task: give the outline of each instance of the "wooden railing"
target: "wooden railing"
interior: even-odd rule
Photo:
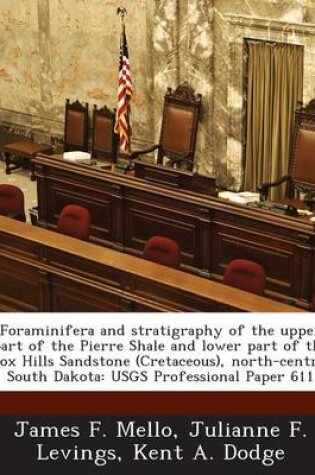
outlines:
[[[213,281],[170,268],[136,257],[90,243],[81,241],[58,233],[0,216],[0,311],[69,311],[80,312],[103,311],[148,311],[195,311],[208,312],[231,311],[258,312],[290,312],[301,311],[294,307],[238,290]]]

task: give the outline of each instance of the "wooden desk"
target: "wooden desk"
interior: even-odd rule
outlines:
[[[63,206],[71,202],[85,205],[92,213],[92,241],[135,255],[141,255],[145,241],[154,234],[161,234],[177,240],[182,250],[182,269],[218,280],[222,279],[227,263],[234,258],[246,258],[254,260],[265,267],[267,275],[267,291],[270,296],[291,301],[307,309],[315,286],[314,227],[307,218],[296,218],[278,214],[267,210],[258,210],[225,201],[221,199],[187,191],[175,190],[149,183],[144,180],[99,169],[86,165],[77,165],[66,162],[59,156],[48,156],[40,154],[33,161],[38,181],[39,225],[55,230],[58,216]]]
[[[293,307],[245,292],[171,268],[86,242],[0,216],[0,311],[110,311],[196,311],[211,312],[215,311],[276,312],[292,312],[298,310]]]
[[[201,193],[212,196],[216,196],[216,180],[211,177],[206,177],[195,175],[193,173],[146,162],[142,160],[136,159],[133,160],[134,174],[135,177],[144,179],[148,182],[161,186],[165,186],[169,188],[185,190]]]

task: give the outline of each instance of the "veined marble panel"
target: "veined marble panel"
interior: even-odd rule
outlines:
[[[198,173],[212,175],[213,173],[212,164],[209,158],[210,151],[214,146],[212,129],[214,76],[213,63],[214,45],[212,32],[213,28],[213,0],[206,1],[192,0],[194,1],[182,2],[180,17],[181,21],[180,40],[179,82],[187,81],[192,85],[196,92],[202,94],[202,119],[199,125],[196,150],[195,163],[195,168]]]
[[[117,10],[122,3],[118,0],[2,0],[0,4],[0,23],[2,33],[0,37],[1,64],[0,69],[0,109],[2,122],[30,126],[47,135],[57,135],[62,136],[65,98],[76,99],[114,108],[117,104],[119,54],[121,25]],[[127,10],[126,28],[134,85],[134,91],[132,112],[135,138],[143,136],[148,140],[152,135],[152,103],[150,99],[152,78],[152,56],[151,52],[152,38],[152,1],[140,0],[127,0],[123,3]]]
[[[0,55],[1,59],[0,66],[0,107],[6,109],[11,109],[18,112],[25,111],[36,114],[39,112],[37,107],[40,96],[40,74],[41,70],[39,54],[37,25],[38,21],[37,10],[37,2],[28,1],[22,2],[18,1],[2,0],[0,4]]]
[[[209,146],[213,147],[213,136],[211,129],[213,102],[212,94],[213,88],[213,38],[212,34],[213,12],[213,0],[169,0],[161,1],[155,0],[153,35],[153,94],[156,100],[156,107],[154,111],[154,130],[155,140],[158,140],[162,114],[163,98],[167,87],[175,88],[186,80],[192,86],[196,93],[202,94],[202,105],[203,113],[198,132],[195,162],[197,172],[210,175],[213,171],[211,167],[212,162],[208,160]],[[204,163],[208,164],[208,168],[203,166]]]
[[[120,1],[101,0],[85,1],[67,0],[69,1],[50,0],[50,44],[52,87],[52,115],[62,121],[65,98],[76,99],[94,104],[103,105],[113,108],[117,106],[118,73],[120,38],[121,29],[120,18],[117,14],[117,8],[121,5]],[[146,42],[146,2],[143,0],[135,2],[130,0],[123,3],[127,10],[126,25],[126,30],[134,87],[133,106],[132,110],[135,134],[147,131],[146,120],[150,103],[147,99],[147,69],[150,56]]]
[[[152,79],[151,98],[154,103],[154,107],[151,119],[153,135],[151,138],[154,143],[158,142],[161,124],[163,105],[163,100],[167,87],[173,87],[177,85],[179,80],[178,74],[179,74],[178,64],[179,58],[179,25],[178,21],[179,15],[179,3],[175,0],[157,0],[152,2],[153,11],[152,36]]]

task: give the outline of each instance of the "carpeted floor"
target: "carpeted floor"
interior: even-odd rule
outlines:
[[[0,183],[8,183],[13,184],[19,187],[23,191],[25,199],[25,211],[28,221],[30,221],[29,209],[37,205],[37,185],[36,181],[31,181],[30,176],[30,172],[21,168],[14,171],[9,175],[5,175],[5,163],[0,159]]]

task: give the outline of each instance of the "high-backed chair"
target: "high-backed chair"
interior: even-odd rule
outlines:
[[[161,129],[159,143],[152,146],[145,150],[133,152],[129,158],[134,159],[140,156],[157,150],[157,164],[160,164],[172,166],[176,164],[181,166],[184,162],[188,171],[193,171],[195,150],[196,144],[197,130],[201,107],[201,100],[202,96],[199,94],[195,95],[193,90],[186,82],[177,88],[174,92],[169,87],[164,97],[164,105]]]
[[[266,283],[266,276],[264,268],[259,264],[255,262],[245,259],[235,259],[230,262],[227,267],[225,273],[223,281],[225,284],[250,292],[260,295],[264,294]]]
[[[8,184],[0,184],[0,214],[6,216],[11,217],[17,220],[24,222],[26,221],[25,208],[25,204],[24,195],[21,189],[14,185]]]
[[[289,170],[289,174],[282,177],[277,181],[268,183],[262,183],[258,188],[261,193],[263,200],[268,198],[270,188],[276,186],[286,183],[286,187],[285,198],[292,200],[299,197],[297,193],[301,192],[306,194],[305,202],[307,204],[315,190],[315,100],[313,98],[306,107],[299,106],[295,111],[295,119],[293,129],[291,136]]]
[[[143,255],[144,258],[170,267],[179,267],[180,263],[180,256],[181,252],[180,247],[177,242],[169,238],[162,236],[153,236],[148,239],[144,246]]]
[[[71,103],[67,98],[65,106],[64,138],[64,152],[73,151],[88,151],[88,130],[89,124],[88,107],[88,103],[82,104],[77,100]]]
[[[99,109],[96,105],[94,105],[93,114],[93,126],[92,147],[91,152],[93,158],[104,158],[116,163],[117,159],[118,143],[118,135],[114,133],[115,117],[115,111],[113,112],[106,106]]]
[[[90,212],[84,207],[79,205],[69,204],[64,207],[61,212],[58,219],[57,227],[57,231],[64,234],[83,240],[88,240],[89,238],[91,222]]]

